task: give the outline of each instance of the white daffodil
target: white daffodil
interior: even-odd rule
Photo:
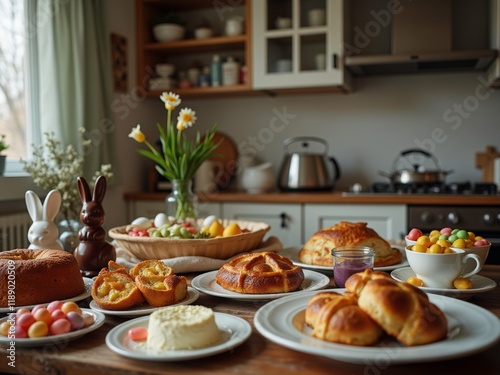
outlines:
[[[131,138],[140,143],[142,143],[146,140],[146,136],[145,135],[140,129],[140,124],[138,124],[135,128],[134,127],[128,136],[130,138]]]
[[[196,114],[194,110],[187,108],[185,108],[180,111],[178,118],[177,129],[181,131],[185,129],[185,128],[192,127],[196,121],[197,119]],[[182,130],[180,128],[181,126]]]
[[[165,104],[165,108],[170,111],[174,110],[181,102],[179,95],[171,92],[163,92],[160,97],[160,98]]]

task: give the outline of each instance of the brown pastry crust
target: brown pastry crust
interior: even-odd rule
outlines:
[[[353,275],[346,282],[346,289],[358,295],[358,305],[364,311],[390,335],[396,337],[399,341],[408,346],[427,344],[444,339],[448,334],[447,319],[439,308],[430,302],[427,295],[421,290],[407,283],[401,283],[389,277],[384,277],[370,270],[365,270],[364,272]]]
[[[376,267],[388,266],[402,262],[402,253],[397,249],[393,249],[387,241],[382,238],[372,229],[367,227],[367,223],[360,222],[354,223],[342,221],[334,226],[317,231],[304,245],[299,252],[299,259],[302,263],[323,266],[333,266],[333,261],[331,251],[333,248],[341,246],[366,246],[375,249],[376,254],[374,265]]]
[[[16,249],[8,251],[0,252],[0,298],[0,307],[15,306],[25,306],[46,303],[56,300],[62,300],[74,297],[84,292],[85,288],[80,269],[74,256],[64,251],[47,249],[43,250]],[[8,300],[9,289],[15,291],[14,299]]]
[[[123,273],[119,270],[115,271],[109,271],[101,270],[94,282],[92,289],[92,295],[93,299],[97,305],[104,309],[111,310],[125,310],[144,302],[144,297],[131,276]]]
[[[327,341],[351,345],[364,346],[371,345],[378,341],[383,332],[380,326],[371,319],[357,304],[357,299],[354,294],[348,293],[344,295],[334,292],[323,292],[315,295],[308,301],[308,305],[305,312],[306,323],[313,328],[313,336]]]
[[[139,289],[150,306],[159,307],[176,304],[185,299],[187,294],[187,281],[185,277],[172,274],[173,275],[165,276],[154,275],[152,276],[140,275],[136,277],[135,281]]]
[[[245,254],[235,258],[221,267],[218,271],[215,278],[216,282],[224,288],[230,290],[240,293],[249,294],[285,293],[297,290],[301,285],[304,279],[304,275],[302,269],[294,264],[287,258],[273,252],[263,252],[259,253]]]

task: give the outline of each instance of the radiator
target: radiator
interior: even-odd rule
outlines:
[[[32,221],[28,213],[18,213],[16,214],[12,214],[0,216],[0,251],[9,250],[19,248],[26,248],[30,245],[27,236],[28,230],[32,223]]]

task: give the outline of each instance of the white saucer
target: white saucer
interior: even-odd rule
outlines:
[[[292,261],[295,265],[299,266],[304,269],[308,269],[327,274],[333,274],[332,266],[327,266],[313,265],[300,262],[299,256],[298,255],[301,247],[291,247],[280,250],[278,253],[281,255],[286,257]],[[396,246],[391,246],[395,249],[398,249],[402,253],[403,257],[402,262],[394,265],[378,267],[374,267],[374,271],[390,271],[399,268],[409,266],[409,264],[406,259],[404,248]]]
[[[500,321],[494,314],[476,305],[463,301],[443,296],[433,294],[429,295],[430,301],[440,308],[446,316],[448,323],[448,337],[441,341],[429,344],[407,347],[390,338],[384,339],[376,345],[364,347],[332,343],[312,337],[311,328],[306,325],[304,316],[308,301],[315,293],[305,293],[297,296],[291,296],[268,302],[257,311],[254,317],[254,324],[258,332],[271,341],[283,346],[297,351],[319,356],[323,356],[340,361],[364,365],[366,371],[368,364],[377,364],[392,365],[407,363],[417,363],[448,360],[474,354],[485,350],[496,344],[500,338]],[[334,292],[343,293],[346,289],[335,289]],[[403,368],[400,373],[404,372]]]
[[[472,289],[455,289],[439,288],[421,287],[419,288],[428,293],[437,294],[460,299],[468,299],[477,294],[487,292],[493,290],[497,285],[495,281],[480,275],[474,275],[468,278],[472,281]],[[410,267],[397,269],[391,272],[391,277],[400,282],[405,282],[409,277],[413,277],[416,275]]]
[[[146,303],[139,305],[128,310],[109,310],[99,307],[93,299],[88,306],[93,310],[98,311],[107,315],[111,315],[123,317],[137,317],[147,315],[162,307],[153,307]],[[170,305],[168,306],[182,305],[186,305],[191,303],[197,300],[199,296],[199,292],[191,287],[188,287],[187,295],[185,299],[177,304]]]
[[[148,328],[149,316],[142,317],[131,320],[121,324],[112,329],[107,335],[105,341],[107,346],[113,351],[123,356],[134,359],[149,361],[178,361],[194,359],[205,357],[217,354],[225,351],[232,350],[248,339],[252,332],[250,324],[245,320],[239,317],[227,314],[215,312],[215,321],[221,333],[222,338],[217,344],[205,348],[189,350],[167,350],[160,352],[152,351],[147,349],[145,341],[139,342],[132,341],[128,336],[128,331],[133,328],[138,327]]]
[[[50,344],[56,344],[58,348],[61,348],[61,344],[68,341],[76,339],[84,335],[97,329],[103,325],[105,321],[105,315],[99,312],[93,311],[89,309],[83,308],[81,310],[86,313],[94,316],[94,324],[79,330],[69,332],[65,334],[49,336],[37,338],[22,338],[14,339],[0,335],[0,344],[8,344],[12,341],[15,341],[15,347],[35,347]],[[0,323],[7,321],[8,317],[0,318]]]
[[[62,300],[60,301],[65,302],[71,301],[76,302],[87,298],[92,295],[91,294],[92,287],[93,283],[93,280],[89,278],[83,277],[83,278],[85,289],[80,295],[70,298]],[[9,313],[14,312],[21,308],[26,308],[31,309],[37,305],[29,305],[27,306],[16,306],[12,308],[8,307],[4,307],[0,308],[0,313]],[[45,303],[49,303],[53,301],[48,301]]]
[[[203,293],[219,297],[242,300],[270,300],[280,298],[292,294],[298,294],[306,291],[317,290],[325,288],[329,285],[331,281],[329,277],[320,273],[308,270],[303,270],[304,274],[304,280],[301,286],[301,289],[297,291],[286,293],[256,294],[244,294],[231,291],[224,288],[215,282],[215,277],[218,271],[212,271],[199,275],[192,280],[191,285]]]

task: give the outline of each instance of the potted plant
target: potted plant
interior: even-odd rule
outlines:
[[[7,149],[9,148],[9,146],[6,142],[6,135],[4,134],[0,134],[0,176],[4,174],[6,161],[6,155],[3,155],[2,152]]]
[[[185,27],[186,21],[177,14],[172,12],[170,12],[153,20],[153,33],[156,39],[161,42],[165,42],[183,39],[185,34],[186,29]]]

